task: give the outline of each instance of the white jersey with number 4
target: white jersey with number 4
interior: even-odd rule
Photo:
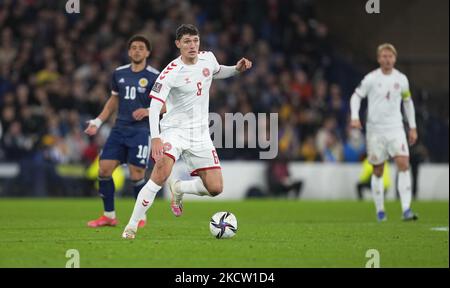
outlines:
[[[155,82],[154,86],[150,94],[150,97],[165,103],[167,112],[164,115],[160,123],[161,129],[163,131],[171,128],[182,129],[186,132],[190,130],[209,131],[209,92],[213,77],[220,70],[220,66],[212,52],[199,52],[197,64],[188,65],[183,63],[180,56],[169,64],[163,71]]]
[[[402,99],[409,98],[411,95],[409,88],[409,83],[407,77],[396,69],[393,69],[392,73],[388,75],[383,74],[380,68],[366,75],[359,86],[356,88],[355,93],[362,98],[368,97],[368,110],[367,131],[375,133],[383,133],[387,131],[402,131],[404,126],[403,125],[401,107]]]

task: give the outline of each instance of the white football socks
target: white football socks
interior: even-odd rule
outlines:
[[[200,196],[206,196],[206,195],[210,196],[209,192],[208,191],[204,185],[202,180],[198,177],[196,177],[192,180],[183,181],[179,181],[175,184],[175,188],[177,192],[187,194],[192,194]]]
[[[411,204],[412,197],[411,182],[411,178],[410,171],[408,170],[406,171],[400,171],[398,175],[398,189],[401,202],[402,210],[404,212],[410,208]]]
[[[141,190],[136,200],[133,212],[129,222],[127,226],[134,229],[137,229],[138,224],[141,219],[145,219],[146,213],[148,209],[152,206],[155,197],[157,193],[162,187],[155,183],[150,179]]]
[[[116,214],[115,211],[108,211],[110,212],[104,211],[104,216],[108,217],[109,218],[114,219],[116,218]]]
[[[376,210],[377,212],[386,210],[384,208],[384,187],[383,178],[372,175],[371,180],[371,188],[373,197],[375,204]]]

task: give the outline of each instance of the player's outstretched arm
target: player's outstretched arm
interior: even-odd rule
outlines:
[[[103,123],[105,121],[117,110],[119,101],[118,96],[113,94],[108,100],[105,105],[102,111],[96,119],[89,120],[87,123],[88,123],[88,127],[86,128],[84,132],[90,136],[91,136],[95,135],[98,131],[98,130]]]
[[[252,62],[245,58],[243,58],[239,60],[235,66],[230,66],[220,65],[220,70],[212,77],[215,79],[225,79],[236,75],[240,73],[242,73],[252,68]]]

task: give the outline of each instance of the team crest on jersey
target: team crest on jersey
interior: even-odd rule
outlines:
[[[208,68],[204,68],[203,70],[203,74],[206,78],[207,77],[210,75],[210,70]]]
[[[159,93],[161,91],[162,85],[161,83],[157,82],[156,81],[152,89],[152,91],[153,91],[157,93]]]
[[[399,83],[396,83],[395,82],[394,87],[397,91],[400,87],[400,84]]]
[[[145,78],[141,78],[138,83],[139,83],[139,86],[142,87],[146,87],[148,84],[148,80]]]

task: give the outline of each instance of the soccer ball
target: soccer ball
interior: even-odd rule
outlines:
[[[210,230],[212,235],[218,239],[223,238],[231,238],[236,234],[238,226],[237,225],[237,220],[234,214],[227,212],[216,212],[212,217],[210,221]]]

